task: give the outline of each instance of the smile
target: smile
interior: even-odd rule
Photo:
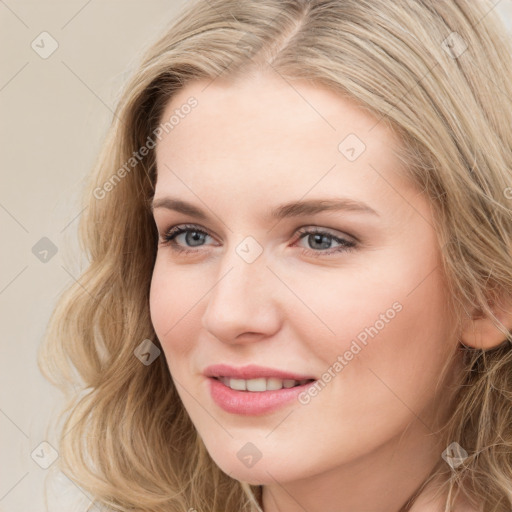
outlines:
[[[303,392],[317,381],[310,379],[301,381],[290,379],[267,378],[243,379],[224,377],[208,377],[207,379],[210,395],[214,403],[226,412],[237,415],[250,416],[267,414],[275,411],[293,402],[296,403],[298,395]]]

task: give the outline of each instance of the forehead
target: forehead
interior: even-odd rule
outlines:
[[[348,191],[363,178],[376,181],[375,169],[386,174],[399,171],[400,163],[395,154],[401,143],[383,122],[345,96],[321,86],[303,81],[287,81],[280,77],[261,74],[233,81],[218,78],[214,80],[191,82],[175,94],[166,107],[161,119],[162,124],[173,116],[180,121],[157,143],[156,154],[158,174],[157,188],[180,187],[187,184],[198,188],[206,179],[214,186],[227,192],[253,194],[261,192],[264,197],[276,192],[275,187],[285,185],[301,196],[318,185],[324,190],[342,185]],[[198,104],[192,109],[181,109],[193,97]]]
[[[322,86],[301,80],[291,80],[267,74],[258,74],[235,80],[217,78],[209,81],[194,81],[187,84],[172,97],[165,108],[161,121],[165,122],[193,97],[197,100],[197,106],[181,119],[178,125],[172,129],[173,139],[181,142],[180,135],[187,136],[187,127],[195,129],[202,127],[217,128],[208,134],[210,139],[222,140],[226,132],[232,137],[226,142],[242,140],[250,144],[249,136],[255,134],[271,146],[276,146],[284,142],[283,138],[325,139],[325,145],[338,142],[348,133],[356,133],[365,143],[390,145],[398,142],[380,119],[345,95]],[[243,129],[242,133],[234,131],[234,127]],[[275,139],[277,133],[280,137]]]

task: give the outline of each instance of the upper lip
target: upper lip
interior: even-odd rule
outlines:
[[[248,380],[258,378],[272,378],[296,380],[298,381],[305,380],[316,380],[312,375],[305,375],[284,371],[277,369],[250,364],[242,367],[234,367],[224,364],[217,364],[206,367],[202,374],[208,377],[225,377],[243,379]]]

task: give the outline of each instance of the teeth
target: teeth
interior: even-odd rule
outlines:
[[[283,383],[281,379],[273,378],[268,378],[266,384],[266,389],[269,390],[278,390],[282,388],[283,387]]]
[[[254,379],[251,379],[246,381],[246,389],[249,391],[255,391],[257,392],[266,391],[266,379],[264,378],[258,378]]]
[[[232,378],[234,379],[230,379],[230,387],[235,390],[242,390],[240,391],[246,390],[246,381],[243,379],[236,379]]]
[[[247,379],[249,380],[224,377],[218,377],[218,379],[225,385],[234,390],[243,391],[259,392],[277,390],[284,388],[289,388],[300,385],[306,384],[310,380],[304,380],[298,381],[290,379],[267,378],[263,378]]]

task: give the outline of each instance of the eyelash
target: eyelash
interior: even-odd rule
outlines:
[[[319,228],[301,228],[297,233],[301,236],[295,241],[299,241],[309,235],[320,234],[328,237],[341,245],[336,248],[328,250],[316,250],[302,248],[302,253],[308,256],[319,257],[332,255],[338,253],[347,252],[355,250],[357,243],[337,237]],[[175,242],[175,238],[179,235],[183,233],[193,232],[210,236],[207,232],[194,225],[185,224],[171,227],[167,230],[161,238],[161,246],[168,246],[174,251],[183,254],[197,253],[199,249],[188,249],[181,247]]]

